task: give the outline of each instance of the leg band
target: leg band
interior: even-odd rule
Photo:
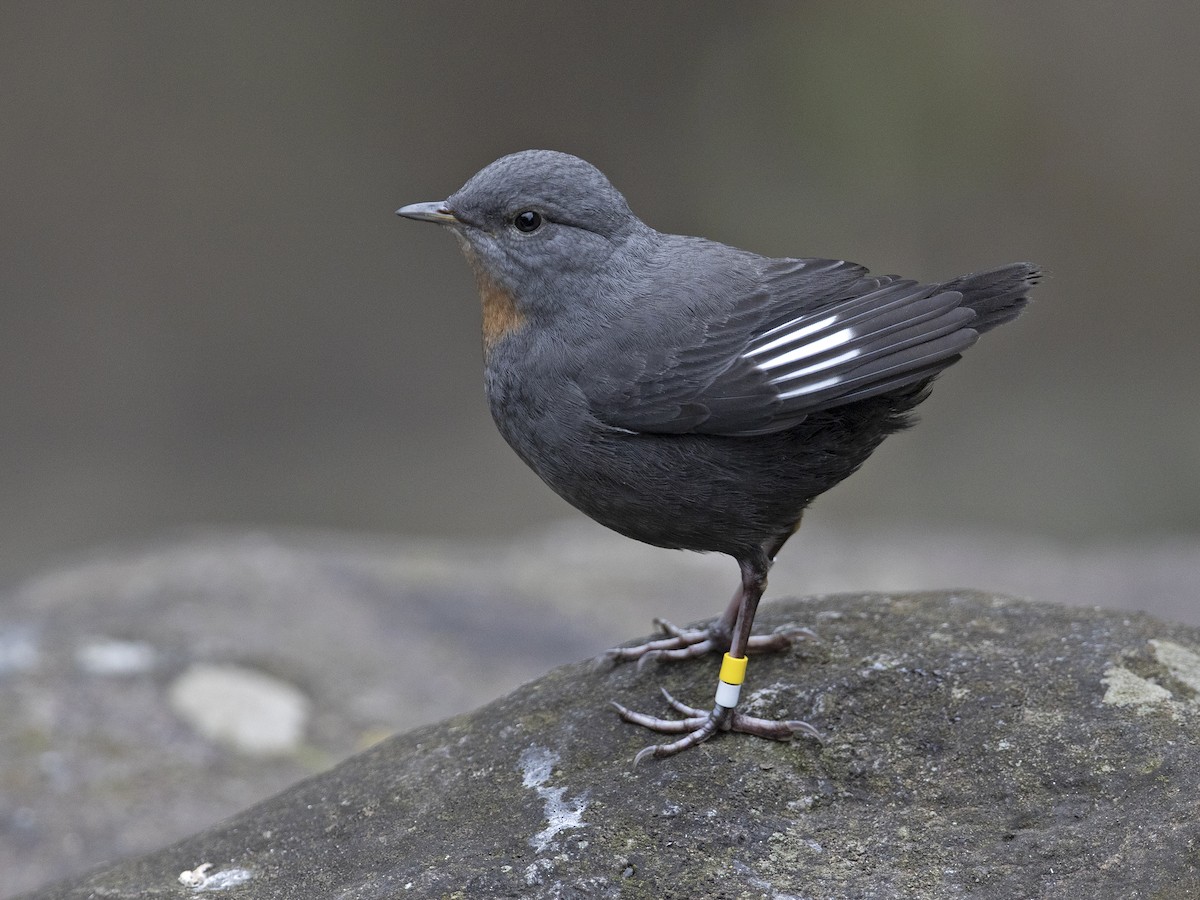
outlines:
[[[739,699],[741,686],[744,680],[748,661],[746,657],[734,658],[729,653],[725,653],[723,658],[716,695],[716,703],[720,706],[731,709],[735,707]]]

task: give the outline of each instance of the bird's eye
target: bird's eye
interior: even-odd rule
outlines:
[[[538,229],[541,225],[543,220],[541,216],[538,212],[531,210],[525,210],[516,214],[513,219],[513,225],[520,231],[524,233],[529,233]]]

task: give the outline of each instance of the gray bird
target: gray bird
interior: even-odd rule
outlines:
[[[456,236],[474,272],[482,302],[486,394],[495,423],[511,447],[559,495],[604,526],[654,546],[729,554],[740,565],[741,585],[721,618],[706,628],[685,630],[661,621],[662,639],[610,652],[618,660],[652,654],[676,660],[725,650],[714,708],[708,713],[666,697],[683,719],[660,719],[615,705],[624,719],[680,738],[644,749],[636,758],[668,756],[706,740],[718,731],[739,731],[779,740],[818,732],[805,722],[758,719],[736,710],[748,652],[779,650],[810,631],[798,628],[752,637],[750,628],[773,561],[813,499],[854,472],[886,436],[906,426],[934,378],[987,330],[1017,317],[1040,273],[1033,264],[1018,263],[938,284],[870,274],[861,265],[841,260],[768,258],[701,238],[661,233],[642,222],[599,169],[569,154],[532,149],[495,160],[444,201],[404,206],[398,215],[444,225]]]

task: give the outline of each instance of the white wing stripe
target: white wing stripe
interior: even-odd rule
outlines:
[[[823,361],[798,370],[785,373],[771,380],[772,384],[779,385],[791,380],[842,364],[861,355],[862,351],[858,349],[853,349]]]
[[[832,325],[837,321],[838,317],[833,315],[793,331],[789,331],[781,337],[751,351],[749,355],[765,352],[779,346],[801,338],[807,335],[826,328]],[[800,317],[776,327],[759,336],[759,340],[777,332],[788,329],[804,319]]]
[[[780,394],[780,400],[786,400],[801,395],[815,392],[836,385],[844,379],[837,377],[832,377],[808,384],[790,391],[786,392]]]
[[[755,361],[756,365],[765,371],[795,362],[817,354],[822,353],[850,342],[856,336],[852,329],[846,328],[801,345],[765,361]],[[789,340],[795,335],[789,335]],[[765,348],[759,348],[756,353]]]

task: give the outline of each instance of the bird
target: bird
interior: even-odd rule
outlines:
[[[396,210],[400,217],[442,225],[455,236],[473,272],[481,301],[485,392],[494,422],[511,448],[547,485],[577,509],[622,535],[657,547],[726,554],[739,565],[740,584],[722,616],[706,626],[684,629],[658,619],[660,638],[609,652],[617,662],[654,656],[674,660],[723,653],[712,711],[684,704],[662,691],[680,718],[659,718],[613,703],[622,719],[674,738],[645,747],[634,759],[669,757],[727,731],[780,740],[821,733],[805,721],[756,718],[737,708],[749,653],[780,651],[813,632],[799,626],[752,636],[751,629],[774,560],[814,499],[856,471],[887,436],[908,426],[935,377],[975,343],[979,335],[1017,317],[1042,273],[1035,264],[1015,263],[937,283],[872,273],[856,262],[819,258],[770,258],[707,239],[657,231],[633,214],[625,198],[599,169],[574,155],[552,150],[525,150],[494,160],[443,201],[415,203]]]

